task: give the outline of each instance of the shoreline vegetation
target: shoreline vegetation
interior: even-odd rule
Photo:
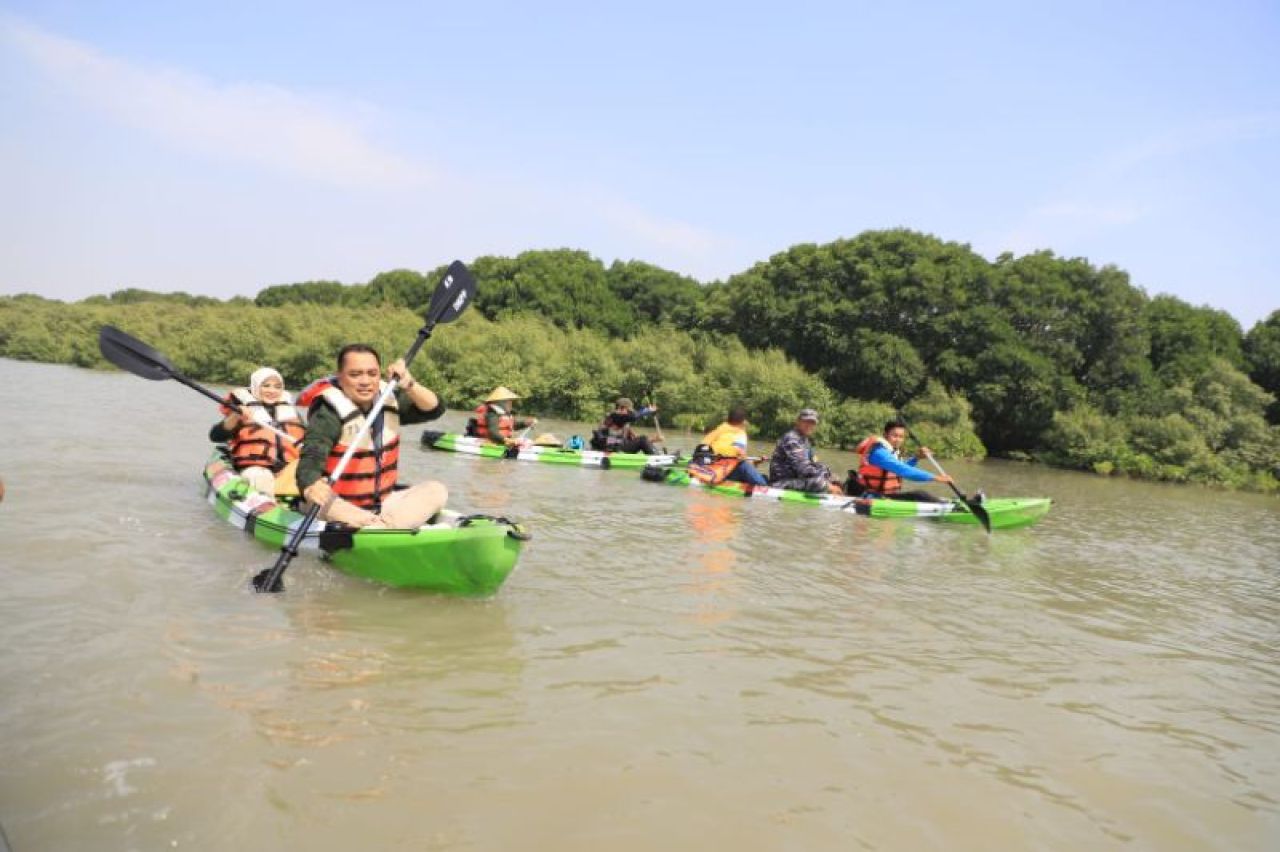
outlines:
[[[660,404],[664,421],[695,431],[716,425],[735,400],[748,406],[756,439],[777,438],[802,406],[822,412],[819,444],[850,448],[899,410],[938,455],[975,459],[989,454],[1112,475],[1280,493],[1280,309],[1245,333],[1229,313],[1164,295],[1150,297],[1120,269],[1042,252],[987,260],[962,244],[899,228],[869,232],[823,245],[799,244],[722,282],[707,284],[637,260],[606,265],[584,252],[565,249],[477,259],[469,264],[479,283],[475,307],[450,334],[433,340],[415,372],[454,408],[469,408],[497,384],[516,388],[526,412],[595,422],[618,395]],[[255,298],[219,298],[128,289],[67,304],[30,294],[0,297],[0,357],[106,369],[96,344],[98,326],[110,323],[164,351],[182,371],[199,380],[239,385],[260,364],[275,366],[292,390],[332,370],[332,356],[344,342],[366,341],[388,355],[416,334],[437,270],[382,272],[366,284],[314,281],[265,287]]]

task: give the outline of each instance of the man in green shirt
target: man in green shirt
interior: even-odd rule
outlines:
[[[339,351],[336,384],[322,391],[311,404],[306,434],[297,471],[297,484],[308,502],[322,506],[320,518],[359,528],[417,528],[443,507],[447,499],[447,489],[441,482],[429,481],[395,492],[400,446],[399,425],[438,419],[446,410],[436,394],[415,381],[400,359],[387,368],[387,378],[397,378],[400,386],[358,444],[340,479],[331,485],[325,480],[365,425],[365,419],[383,389],[379,354],[369,346],[352,343]]]

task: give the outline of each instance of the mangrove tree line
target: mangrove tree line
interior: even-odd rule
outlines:
[[[1280,310],[1246,333],[1228,313],[1165,296],[1150,297],[1121,270],[1042,252],[988,261],[964,245],[905,230],[886,230],[821,245],[797,245],[723,282],[706,284],[637,260],[606,265],[582,251],[556,250],[475,259],[470,265],[480,284],[473,314],[433,342],[420,370],[458,407],[467,407],[496,383],[514,386],[526,396],[526,410],[593,420],[610,397],[620,394],[659,402],[674,422],[696,430],[715,423],[732,400],[747,403],[761,438],[780,434],[797,407],[814,405],[829,413],[820,435],[826,443],[850,445],[897,408],[924,425],[929,440],[953,455],[977,457],[990,452],[1107,473],[1276,491],[1280,482]],[[423,273],[401,269],[381,273],[365,284],[314,281],[265,287],[252,301],[123,290],[69,304],[27,296],[0,298],[0,356],[102,367],[95,336],[97,326],[109,321],[160,347],[195,377],[238,383],[259,363],[275,364],[294,387],[325,372],[338,345],[359,338],[396,353],[410,338],[443,266]]]

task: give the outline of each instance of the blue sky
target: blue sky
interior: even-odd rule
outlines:
[[[1226,309],[1248,327],[1280,306],[1280,5],[1274,2],[868,3],[371,3],[0,2],[0,294],[27,291],[69,300],[128,286],[219,295],[250,294],[269,284],[321,278],[359,282],[392,267],[426,269],[454,258],[568,245],[605,258],[643,259],[707,280],[726,277],[797,242],[822,242],[871,228],[906,226],[965,243],[987,256],[1044,249],[1126,269],[1139,287]]]

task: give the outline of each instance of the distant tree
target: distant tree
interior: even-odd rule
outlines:
[[[1016,344],[1001,344],[984,351],[976,360],[974,385],[968,392],[980,438],[987,447],[997,452],[1032,449],[1041,445],[1043,433],[1052,425],[1055,411],[1069,407],[1073,399],[1069,386],[1069,378],[1062,375],[1048,357]]]
[[[1257,323],[1246,336],[1244,342],[1244,352],[1250,379],[1273,397],[1267,411],[1267,419],[1274,424],[1280,424],[1280,310],[1276,310],[1264,320]]]
[[[362,303],[366,304],[404,307],[419,313],[426,310],[437,282],[442,275],[429,277],[415,271],[406,269],[397,269],[378,274],[367,284],[362,295]]]
[[[840,393],[864,399],[886,400],[895,405],[902,405],[922,388],[927,374],[923,361],[909,342],[898,336],[861,328],[832,341],[831,364],[820,373],[830,386]]]
[[[703,295],[702,287],[696,280],[647,263],[634,261],[616,261],[607,269],[606,280],[611,290],[633,310],[639,322],[658,324],[669,322],[682,327],[690,327],[693,323],[697,306]]]
[[[1280,310],[1244,334],[1229,314],[1167,296],[1147,297],[1121,270],[1043,251],[989,262],[964,245],[899,228],[826,243],[796,245],[723,282],[701,286],[693,279],[637,260],[605,264],[585,252],[560,249],[475,259],[470,265],[479,283],[475,309],[433,342],[418,376],[440,390],[451,407],[470,407],[497,383],[517,388],[527,411],[595,420],[616,395],[661,404],[663,423],[698,430],[715,424],[735,400],[748,404],[755,439],[769,439],[787,428],[799,407],[813,406],[824,412],[818,439],[850,446],[901,409],[926,442],[950,455],[1025,454],[1058,464],[1104,473],[1277,491],[1280,482]],[[334,352],[350,340],[370,343],[390,357],[411,340],[443,267],[424,273],[392,269],[359,286],[316,280],[265,288],[252,302],[128,288],[69,304],[30,295],[0,298],[0,356],[103,368],[95,337],[102,323],[116,324],[168,354],[182,370],[201,380],[242,384],[261,363],[278,367],[292,388],[331,370]]]
[[[322,280],[270,286],[260,291],[254,299],[255,304],[260,307],[275,307],[294,304],[341,305],[351,298],[350,293],[352,289],[336,281]]]
[[[489,319],[527,312],[540,314],[563,328],[592,328],[617,336],[627,335],[636,328],[636,312],[610,288],[604,266],[599,260],[582,251],[560,249],[524,252],[513,259],[480,258],[472,265],[478,287],[476,305]]]
[[[1069,372],[1075,380],[1104,395],[1115,389],[1127,389],[1145,380],[1150,368],[1147,360],[1149,337],[1144,321],[1145,295],[1130,284],[1127,274],[1113,267],[1096,268],[1083,259],[1060,259],[1047,250],[1016,258],[1007,254],[997,259],[994,299],[1023,345],[1052,359],[1059,369]]]
[[[1166,381],[1173,381],[1197,375],[1212,357],[1222,357],[1237,369],[1245,366],[1242,348],[1243,336],[1238,322],[1224,311],[1206,307],[1195,307],[1173,296],[1159,295],[1150,300],[1145,311],[1145,323],[1150,339],[1150,360],[1153,367]]]
[[[219,304],[220,300],[214,297],[189,294],[181,291],[167,292],[158,292],[137,288],[126,288],[114,291],[104,299],[105,303],[123,305],[128,305],[154,302],[171,304],[190,305],[212,305]],[[98,299],[103,297],[89,297]]]

